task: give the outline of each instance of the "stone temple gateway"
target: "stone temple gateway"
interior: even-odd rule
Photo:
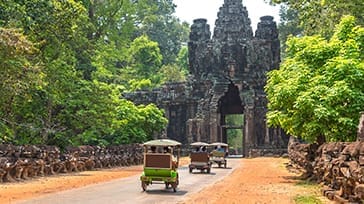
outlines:
[[[268,127],[266,123],[267,100],[264,88],[266,81],[266,72],[279,67],[280,59],[280,43],[278,39],[278,32],[276,24],[271,16],[262,16],[254,36],[248,13],[241,0],[225,0],[218,13],[213,35],[211,36],[210,27],[205,19],[196,19],[191,27],[188,45],[190,75],[186,83],[165,84],[161,89],[150,91],[140,91],[125,95],[126,98],[131,100],[138,104],[154,103],[165,110],[169,123],[166,133],[169,138],[177,140],[185,144],[197,141],[214,142],[227,142],[227,129],[241,129],[243,134],[242,148],[244,156],[260,151],[285,149],[289,138],[279,129]],[[231,114],[241,114],[245,117],[242,124],[233,127],[226,124],[225,117]]]

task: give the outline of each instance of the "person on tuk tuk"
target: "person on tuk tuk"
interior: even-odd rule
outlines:
[[[219,152],[224,152],[226,150],[220,146],[217,146],[216,150]]]
[[[206,150],[206,146],[202,146],[199,148],[199,152],[206,152],[207,148]]]
[[[149,152],[152,153],[156,153],[156,146],[151,146]]]

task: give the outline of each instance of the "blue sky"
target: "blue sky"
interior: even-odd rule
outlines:
[[[192,24],[193,20],[197,18],[206,18],[210,26],[211,32],[213,29],[219,8],[224,4],[224,0],[173,0],[177,6],[176,11],[176,16],[183,21],[187,21],[188,23]],[[275,21],[278,23],[279,21],[279,7],[277,6],[273,7],[268,4],[264,3],[264,0],[243,0],[243,5],[247,8],[249,17],[252,23],[253,32],[255,31],[257,23],[260,21],[260,17],[265,15],[269,15],[273,16]]]

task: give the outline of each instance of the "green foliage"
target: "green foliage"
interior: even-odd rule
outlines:
[[[280,21],[278,25],[279,35],[279,39],[281,43],[281,58],[284,59],[285,57],[286,46],[286,42],[289,36],[297,36],[301,35],[302,31],[302,27],[301,29],[299,23],[298,13],[295,9],[291,8],[286,5],[282,5],[280,8]]]
[[[243,148],[242,147],[243,139],[243,132],[241,128],[239,129],[229,129],[227,130],[228,142],[230,148],[239,149]],[[226,117],[225,121],[227,125],[234,126],[242,126],[244,123],[244,115],[240,114],[234,114],[230,115],[226,115]]]
[[[163,81],[164,75],[162,75],[166,73],[161,72],[162,62],[162,56],[158,47],[158,43],[150,40],[147,36],[143,35],[143,36],[137,38],[131,43],[130,47],[127,51],[129,55],[126,64],[128,65],[121,70],[121,74],[124,78],[129,79],[127,82],[127,91],[133,91],[143,89],[151,89],[159,86]]]
[[[266,86],[266,91],[269,99],[267,119],[270,125],[282,127],[288,133],[292,135],[301,137],[306,140],[312,142],[316,142],[319,138],[324,137],[328,141],[353,141],[356,137],[356,130],[359,113],[362,109],[364,105],[364,77],[363,44],[364,28],[354,25],[354,17],[345,17],[338,26],[333,37],[328,41],[318,36],[308,36],[300,38],[292,38],[287,41],[287,59],[281,66],[279,70],[271,71],[268,75],[268,82]]]
[[[184,71],[185,70],[180,70],[180,69],[177,65],[173,64],[169,64],[171,65],[164,65],[160,70],[160,75],[163,76],[162,82],[182,82],[186,80],[186,75]]]
[[[32,143],[52,144],[61,146],[85,144],[105,145],[118,143],[141,142],[164,130],[167,121],[162,111],[153,105],[143,106],[136,106],[130,102],[120,99],[120,91],[153,88],[159,85],[165,77],[160,71],[163,58],[159,48],[166,47],[164,55],[168,55],[171,62],[176,60],[176,50],[179,50],[180,42],[185,33],[186,26],[171,16],[174,11],[173,1],[127,1],[111,0],[107,1],[75,0],[13,0],[15,1],[0,1],[0,92],[2,96],[0,100],[0,142],[11,142],[19,144]],[[160,46],[143,33],[150,35],[154,33],[153,38],[167,44]]]
[[[147,90],[151,90],[152,86],[152,82],[148,79],[137,80],[133,79],[129,81],[130,89],[129,89],[130,91]]]
[[[97,57],[93,59],[93,64],[97,70],[96,77],[102,77],[102,80],[107,80],[111,83],[121,84],[127,86],[128,81],[132,79],[139,80],[149,78],[155,86],[159,84],[162,76],[145,76],[150,71],[155,68],[153,62],[134,58],[135,51],[130,51],[135,48],[135,44],[143,38],[147,38],[151,42],[157,42],[158,54],[162,57],[156,56],[150,59],[159,60],[158,70],[161,66],[161,63],[166,64],[175,63],[178,51],[180,50],[181,42],[186,42],[188,39],[189,25],[185,23],[181,23],[172,15],[175,7],[172,0],[164,1],[143,0],[139,1],[121,1],[117,0],[105,1],[95,1],[83,0],[85,7],[88,8],[89,18],[93,26],[89,29],[88,38],[98,41],[98,46],[103,49],[98,49],[96,55]],[[142,71],[143,76],[139,76],[138,71]]]
[[[181,71],[182,72],[186,74],[189,72],[189,63],[188,54],[188,50],[187,46],[183,46],[180,50],[177,57],[177,64]]]
[[[186,80],[186,77],[189,71],[188,62],[188,48],[184,45],[180,50],[178,54],[176,63],[170,64],[166,64],[162,66],[158,74],[162,77],[161,81],[162,83],[167,82],[182,82]]]
[[[125,86],[128,82],[134,75],[131,70],[131,67],[127,67],[126,59],[129,55],[127,53],[128,49],[124,47],[118,48],[116,44],[112,42],[106,44],[102,42],[97,45],[98,49],[96,51],[93,59],[92,64],[96,69],[92,74],[92,79],[96,80],[110,84],[121,85]]]
[[[142,25],[137,30],[138,35],[148,35],[152,41],[158,42],[159,47],[161,53],[163,57],[163,64],[172,64],[176,62],[176,58],[181,47],[182,42],[187,42],[189,33],[189,25],[186,23],[180,23],[179,19],[174,16],[173,15],[176,5],[174,5],[173,0],[156,1],[154,0],[143,0],[138,3],[145,3],[145,8],[142,13],[138,13],[139,18],[141,19]]]
[[[119,124],[114,133],[110,137],[113,144],[136,143],[140,143],[152,139],[154,134],[160,133],[166,126],[168,121],[164,116],[164,112],[152,104],[145,106],[144,105],[136,106],[129,101],[125,100],[121,100],[119,105],[116,111],[117,117]]]
[[[0,28],[0,95],[1,93],[0,102],[0,141],[4,141],[8,142],[12,140],[19,140],[15,137],[18,126],[26,126],[26,124],[20,124],[20,121],[17,121],[17,112],[20,105],[25,101],[31,100],[31,88],[42,86],[43,73],[40,66],[37,66],[38,61],[35,57],[38,51],[32,42],[27,39],[19,30]]]
[[[162,56],[158,47],[158,43],[152,41],[146,36],[142,36],[135,39],[131,44],[129,49],[129,53],[130,53],[128,62],[133,69],[135,69],[135,73],[138,77],[143,78],[152,78],[153,75],[158,72],[162,64]]]
[[[289,8],[294,10],[298,12],[298,17],[300,26],[303,30],[305,35],[310,35],[319,34],[327,39],[329,39],[332,35],[336,24],[338,24],[341,18],[346,15],[350,15],[356,17],[358,25],[364,25],[364,19],[363,15],[364,5],[364,1],[360,0],[325,0],[317,1],[295,0],[270,0],[271,3],[284,4],[288,5]]]
[[[68,95],[64,104],[64,108],[59,115],[59,119],[62,123],[67,128],[65,136],[71,136],[70,140],[74,145],[87,144],[105,144],[104,137],[113,133],[113,129],[116,122],[116,109],[118,105],[119,98],[118,100],[119,93],[110,86],[104,83],[98,82],[97,81],[89,82],[84,80],[77,83],[74,91]]]

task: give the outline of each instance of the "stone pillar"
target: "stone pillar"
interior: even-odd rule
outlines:
[[[244,155],[248,156],[249,154],[249,150],[254,147],[255,142],[255,138],[254,121],[254,107],[252,106],[246,106],[245,109],[246,120],[245,131],[244,138],[245,136],[245,142]]]
[[[218,129],[221,129],[220,126],[219,122],[217,120],[217,114],[215,113],[210,113],[215,115],[213,116],[215,117],[210,117],[209,126],[209,132],[211,141],[217,142],[215,141],[220,141],[221,137],[221,131],[218,131]]]
[[[222,128],[220,124],[221,119],[221,115],[219,114],[217,114],[216,122],[217,124],[216,133],[215,137],[213,141],[222,141]]]
[[[186,134],[188,143],[196,142],[201,140],[203,132],[202,130],[203,128],[203,121],[202,119],[194,118],[195,119],[191,119],[187,120],[186,125]]]
[[[264,141],[264,145],[266,146],[270,146],[270,145],[272,142],[270,138],[270,133],[268,125],[266,123],[266,129],[265,127],[266,131]]]

